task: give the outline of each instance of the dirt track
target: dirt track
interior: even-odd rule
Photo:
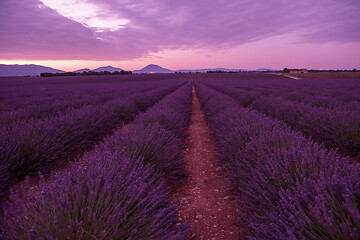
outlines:
[[[203,112],[201,111],[199,101],[193,88],[193,94],[192,98],[193,102],[191,123],[189,129],[189,137],[188,148],[185,150],[184,157],[190,176],[181,189],[176,192],[174,202],[181,206],[180,218],[190,223],[191,227],[190,239],[198,239],[221,240],[219,239],[233,240],[240,239],[238,232],[238,226],[235,224],[237,211],[235,203],[226,187],[226,183],[222,176],[223,169],[217,165],[217,161],[213,147],[213,142],[210,137],[209,130],[206,124]]]

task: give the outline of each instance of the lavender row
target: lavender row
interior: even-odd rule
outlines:
[[[4,217],[0,228],[3,238],[20,239],[122,239],[185,239],[188,231],[187,225],[177,220],[178,208],[174,205],[169,203],[169,186],[164,179],[171,179],[176,182],[180,181],[186,176],[180,154],[182,138],[177,138],[174,133],[180,133],[184,136],[190,119],[191,109],[191,85],[188,83],[163,99],[145,113],[139,115],[134,122],[129,125],[126,131],[119,130],[115,132],[113,136],[107,138],[88,155],[78,162],[74,163],[69,170],[57,172],[51,176],[49,181],[41,180],[39,186],[33,186],[27,182],[22,187],[22,191],[11,194],[11,200],[3,205]],[[173,119],[174,114],[180,119]],[[172,132],[166,129],[171,126]]]
[[[76,162],[68,171],[63,171],[52,174],[48,181],[41,180],[38,186],[32,186],[29,182],[23,183],[21,191],[11,194],[10,201],[3,205],[3,217],[0,221],[0,238],[7,239],[117,239],[185,239],[186,225],[177,220],[177,208],[168,202],[169,196],[168,189],[161,176],[152,166],[144,166],[141,159],[126,154],[121,151],[116,151],[88,157],[86,166]]]
[[[115,93],[114,89],[121,89],[122,87],[126,87],[127,84],[104,84],[101,86],[92,84],[88,85],[78,84],[73,84],[69,85],[63,84],[59,84],[53,85],[49,84],[45,84],[40,86],[38,85],[30,86],[16,85],[2,88],[0,92],[0,100],[1,112],[9,112],[27,108],[27,107],[44,106],[57,101],[62,101],[72,99],[80,100],[84,98],[89,98],[92,96],[97,96]]]
[[[360,84],[358,80],[345,80],[347,79],[339,80],[334,79],[318,80],[293,80],[289,79],[285,80],[270,80],[264,76],[264,80],[246,81],[226,81],[227,84],[249,93],[253,92],[262,91],[262,94],[269,95],[281,96],[292,101],[301,102],[312,105],[314,107],[335,107],[343,104],[356,103],[360,102]]]
[[[217,84],[211,84],[211,88],[221,89],[226,94],[234,98],[243,106],[258,110],[268,115],[284,121],[296,129],[301,131],[319,141],[323,142],[330,148],[337,148],[343,153],[355,157],[360,156],[360,102],[356,104],[343,104],[336,107],[330,108],[312,107],[311,105],[292,101],[280,96],[275,96],[271,94],[265,96],[261,93],[246,94],[236,89],[228,87],[220,87],[218,82]]]
[[[324,146],[305,137],[301,133],[294,131],[283,122],[272,119],[256,111],[241,108],[233,98],[222,94],[204,85],[197,83],[196,90],[210,128],[215,140],[219,158],[227,170],[227,176],[239,206],[238,218],[242,236],[251,239],[358,239],[360,235],[360,164],[349,164],[349,157],[343,157],[333,150],[329,151]]]
[[[39,78],[34,77],[26,78],[4,78],[0,79],[0,111],[12,111],[20,108],[24,108],[31,105],[39,105],[48,104],[54,100],[63,99],[71,99],[83,96],[99,95],[103,92],[104,94],[111,93],[113,90],[120,89],[127,85],[131,85],[133,89],[140,89],[144,84],[149,86],[160,87],[160,85],[175,81],[183,81],[183,75],[163,74],[143,75],[136,75],[99,76],[69,77]]]
[[[8,188],[15,179],[22,178],[29,174],[35,173],[40,170],[46,170],[49,165],[71,158],[74,154],[82,152],[101,140],[115,128],[125,122],[133,119],[137,114],[153,105],[159,100],[179,87],[182,83],[173,83],[160,88],[155,89],[151,91],[134,95],[128,99],[124,98],[115,99],[104,105],[92,106],[85,107],[79,110],[75,110],[53,118],[26,121],[9,125],[1,129],[0,147],[0,155],[1,163],[0,168],[1,194],[0,199],[6,197]]]
[[[137,84],[131,83],[123,83],[120,85],[106,85],[101,89],[93,89],[87,88],[79,90],[79,89],[68,90],[68,92],[64,94],[60,93],[55,94],[49,98],[45,96],[41,96],[37,98],[32,96],[26,100],[26,104],[15,110],[9,111],[0,111],[0,124],[4,125],[12,123],[12,122],[27,119],[37,119],[47,117],[52,117],[61,114],[63,114],[68,111],[90,105],[104,104],[106,102],[119,97],[127,97],[131,94],[139,93],[150,90],[162,85],[164,83],[142,84],[140,87],[138,82]],[[18,106],[24,103],[18,99],[13,99],[12,103]]]
[[[169,95],[160,102],[146,112],[140,114],[128,128],[125,132],[118,132],[114,134],[107,140],[106,149],[112,150],[121,148],[133,155],[144,158],[144,162],[154,166],[163,173],[164,177],[173,185],[178,185],[187,175],[181,155],[181,150],[187,137],[189,123],[191,116],[191,84],[187,83],[186,85]]]
[[[230,80],[222,81],[221,86],[231,86],[232,89],[236,90],[243,95],[250,95],[255,96],[264,95],[279,96],[295,102],[300,102],[311,105],[313,107],[321,107],[330,108],[338,106],[357,105],[360,101],[360,82],[357,80],[336,80],[332,79],[322,80],[304,80],[280,79],[270,79],[265,76],[264,75],[262,80]],[[219,81],[210,81],[208,83],[219,87]]]
[[[255,100],[251,106],[251,107],[271,116],[278,118],[286,122],[292,126],[317,140],[325,143],[330,148],[338,148],[343,153],[355,157],[360,154],[360,111],[358,110],[341,107],[327,108],[315,108],[305,104],[292,102],[279,97],[268,96],[266,97],[260,97]]]

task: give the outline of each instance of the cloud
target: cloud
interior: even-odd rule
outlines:
[[[68,60],[72,59],[85,60],[124,60],[137,58],[166,49],[207,49],[211,50],[228,49],[243,44],[271,37],[288,33],[296,34],[300,42],[360,42],[360,16],[360,2],[356,0],[321,0],[317,1],[307,0],[299,1],[273,0],[269,1],[237,0],[222,1],[218,0],[184,0],[180,1],[164,0],[84,0],[81,5],[75,5],[79,8],[77,12],[86,11],[83,6],[97,6],[95,14],[88,9],[89,15],[70,16],[72,11],[65,12],[52,6],[48,7],[50,1],[28,0],[2,0],[0,4],[0,59],[47,60]],[[111,23],[107,29],[102,20],[111,19]],[[114,29],[114,19],[119,19],[119,28]],[[75,8],[73,4],[67,10]],[[74,3],[74,0],[66,0]]]
[[[53,9],[63,16],[73,20],[80,23],[86,27],[89,27],[96,31],[100,31],[101,32],[105,30],[115,31],[121,29],[124,25],[128,23],[128,20],[119,18],[114,16],[114,14],[110,12],[106,12],[107,9],[101,8],[101,5],[84,1],[79,2],[78,0],[40,0],[43,4]]]

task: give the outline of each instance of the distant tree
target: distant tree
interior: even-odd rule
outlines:
[[[354,67],[353,72],[357,72],[357,69],[355,68]]]
[[[289,69],[285,67],[283,70],[284,73],[290,73],[290,70]]]
[[[65,76],[77,76],[84,75],[82,76],[93,75],[119,75],[128,74],[132,74],[132,72],[131,71],[127,71],[121,70],[120,72],[118,71],[111,72],[109,71],[102,71],[98,72],[92,71],[84,71],[81,73],[70,72],[60,73],[41,73],[40,76],[43,77],[48,77]]]
[[[132,74],[132,71],[127,71],[121,70],[120,73],[121,74],[129,75]]]
[[[54,75],[51,73],[41,73],[40,76],[43,77],[49,77]]]

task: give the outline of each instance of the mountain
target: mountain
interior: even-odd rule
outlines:
[[[1,77],[8,76],[27,76],[25,75],[35,76],[40,75],[40,74],[45,72],[50,73],[64,73],[64,71],[48,67],[37,65],[32,64],[28,65],[17,65],[19,64],[14,65],[10,65],[0,64],[0,75]]]
[[[9,76],[27,76],[25,75],[36,76],[42,73],[64,73],[65,71],[39,65],[29,64],[31,65],[10,65],[0,64],[0,77]],[[133,73],[174,73],[175,71],[168,69],[162,67],[154,64],[151,64],[141,69],[133,71]],[[218,68],[206,68],[204,69],[190,69],[184,70],[186,69],[177,70],[177,72],[197,72],[218,71],[224,71],[228,72],[230,71],[237,72],[241,69],[236,69]],[[81,73],[84,71],[93,71],[98,72],[103,71],[107,71],[111,72],[118,71],[120,72],[122,69],[109,66],[103,66],[105,67],[100,67],[93,70],[86,68],[74,71],[76,73]],[[260,68],[253,71],[279,71],[277,70],[270,69],[264,68]],[[240,71],[249,71],[242,69]]]
[[[97,72],[104,71],[108,71],[110,72],[119,71],[119,72],[124,69],[117,68],[110,66],[103,66],[105,67],[101,67],[91,70]]]
[[[205,69],[190,69],[184,70],[186,69],[177,70],[177,72],[199,72],[216,71],[234,72],[238,72],[240,70],[243,72],[254,71],[260,72],[273,71],[280,71],[278,70],[263,68],[261,68],[254,70],[239,69],[235,69],[219,68],[207,68]]]
[[[73,71],[75,73],[81,73],[85,71],[87,72],[90,71],[98,72],[105,71],[111,72],[118,71],[120,72],[122,69],[113,67],[111,66],[103,66],[105,67],[100,67],[92,70],[88,68],[81,69]]]
[[[80,69],[72,72],[76,73],[81,73],[85,71],[85,72],[92,71],[88,68],[83,68],[85,69]]]
[[[239,70],[243,71],[247,71],[248,70],[239,69],[235,69],[219,68],[207,68],[205,69],[190,69],[186,70],[182,69],[181,70],[177,70],[177,72],[199,72],[216,71],[222,71],[231,72],[229,71],[234,72],[238,72]]]
[[[278,70],[264,68],[260,68],[253,71],[257,71],[260,72],[265,71],[280,71]]]
[[[132,72],[134,73],[174,73],[174,71],[172,70],[166,69],[154,64],[151,64],[139,70],[136,70]]]

